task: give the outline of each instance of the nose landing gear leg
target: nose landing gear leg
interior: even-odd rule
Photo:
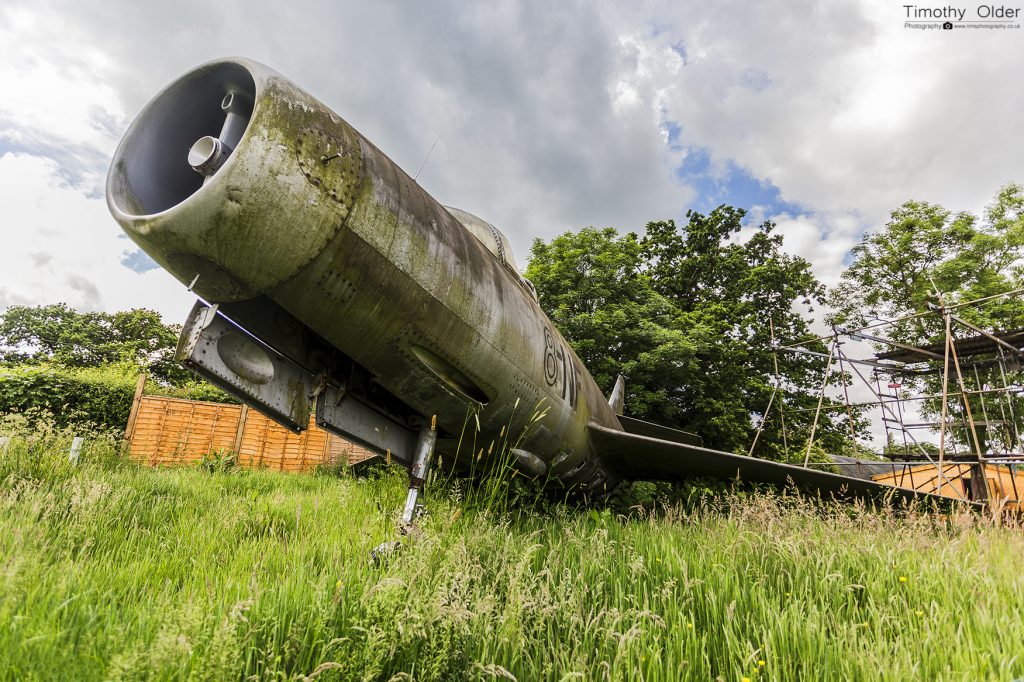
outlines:
[[[414,517],[418,499],[422,491],[437,438],[436,425],[436,416],[433,416],[429,430],[424,427],[419,431],[413,462],[410,471],[410,485],[402,517],[402,523],[406,525],[411,524]]]
[[[437,437],[436,415],[431,418],[429,429],[425,426],[421,428],[418,434],[414,455],[409,477],[409,489],[399,525],[399,533],[404,536],[410,535],[413,529],[412,523],[416,515],[419,499],[423,489]],[[401,540],[383,543],[372,550],[371,557],[375,563],[379,564],[401,546]]]

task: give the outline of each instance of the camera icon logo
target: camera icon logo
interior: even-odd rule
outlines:
[[[953,23],[949,21],[945,21],[942,26],[943,30],[952,30],[953,28]]]

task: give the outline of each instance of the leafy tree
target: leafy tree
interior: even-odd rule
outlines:
[[[535,240],[527,273],[537,288],[540,302],[606,392],[619,372],[627,376],[627,414],[699,433],[709,446],[745,453],[772,394],[775,381],[770,324],[782,340],[809,336],[805,320],[793,309],[796,304],[813,305],[824,293],[805,260],[783,254],[781,238],[770,221],[754,228],[748,240],[738,240],[745,212],[723,205],[707,215],[689,211],[687,225],[680,229],[672,220],[648,223],[644,236],[590,228],[561,235],[548,243]],[[823,359],[795,354],[780,354],[778,358],[783,390],[789,444],[794,453],[803,446],[813,414],[793,408],[813,408],[824,373]],[[779,412],[773,408],[766,420],[756,455],[785,459]],[[825,413],[817,432],[826,448],[835,451],[845,448],[845,414]]]
[[[610,388],[620,372],[629,376],[629,405],[633,411],[671,423],[676,415],[668,395],[671,386],[682,384],[685,377],[696,371],[696,351],[706,330],[701,324],[684,324],[672,303],[654,290],[649,277],[641,272],[643,261],[642,247],[635,233],[621,236],[612,228],[585,228],[576,233],[567,233],[555,238],[548,244],[535,240],[527,276],[533,280],[543,307],[568,340],[600,386]]]
[[[946,325],[941,314],[927,314],[930,304],[952,305],[1012,291],[1024,286],[1024,187],[1011,183],[1000,189],[980,218],[967,212],[955,213],[939,205],[910,200],[894,211],[885,227],[866,236],[853,251],[853,261],[828,299],[836,311],[831,318],[832,323],[855,327],[881,320],[899,320],[881,328],[879,334],[896,341],[918,346],[944,342]],[[982,306],[964,306],[954,314],[988,332],[1024,328],[1024,307],[1019,296],[1007,296]],[[941,391],[941,373],[934,373],[923,378],[903,377],[903,383],[933,393]],[[977,380],[972,371],[964,378],[971,383],[1002,384],[997,366],[980,366]],[[933,400],[923,403],[925,415],[936,416],[941,413],[941,400]],[[962,420],[962,402],[950,400],[954,420]],[[983,413],[979,398],[970,404],[975,415]],[[968,432],[959,428],[954,434],[964,443]],[[958,326],[958,337],[976,335]],[[980,427],[979,437],[985,448],[985,427]]]
[[[164,325],[155,311],[137,309],[110,314],[101,312],[79,312],[62,303],[42,306],[11,306],[0,318],[0,363],[7,365],[49,363],[71,368],[94,367],[127,360],[149,370],[156,378],[172,383],[188,380],[192,376],[172,361],[178,334],[178,327]]]

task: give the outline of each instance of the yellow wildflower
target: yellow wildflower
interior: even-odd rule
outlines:
[[[922,610],[919,610],[915,611],[915,613],[918,617],[922,617],[924,616],[924,612]]]
[[[336,583],[335,588],[337,589],[335,590],[340,590],[342,586],[342,581],[339,579]]]
[[[691,631],[694,627],[693,623],[691,622],[687,624],[688,629],[691,629]]]
[[[752,682],[750,678],[747,677],[743,677],[741,681],[742,682]]]
[[[906,576],[902,576],[901,574],[898,579],[900,583],[907,583],[908,579]]]
[[[762,659],[757,662],[759,667],[763,667],[766,665],[766,661]]]

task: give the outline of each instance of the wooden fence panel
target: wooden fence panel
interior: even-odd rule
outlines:
[[[937,465],[927,464],[908,466],[904,465],[895,473],[875,475],[872,479],[878,482],[928,493],[932,493],[956,499],[965,499],[968,494],[967,480],[972,474],[972,465],[965,463],[943,463],[943,476],[939,478]],[[985,464],[985,475],[989,488],[989,495],[992,500],[1004,500],[1008,508],[1015,509],[1020,508],[1021,495],[1024,491],[1024,472],[1004,465]]]
[[[236,452],[238,465],[267,468],[282,471],[305,471],[322,464],[329,465],[345,462],[352,464],[371,457],[372,453],[357,445],[317,427],[312,416],[308,428],[300,435],[294,434],[257,412],[238,405],[185,400],[155,396],[138,395],[132,410],[130,430],[125,434],[129,441],[128,454],[135,460],[156,466],[196,462],[207,454],[221,452]]]

